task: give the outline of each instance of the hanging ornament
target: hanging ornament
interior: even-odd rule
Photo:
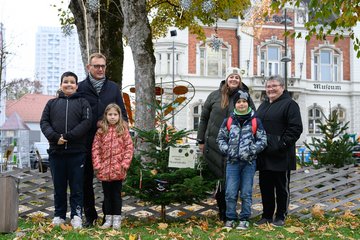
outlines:
[[[202,8],[204,12],[210,12],[212,10],[213,6],[213,2],[210,0],[206,0],[208,1],[204,1],[202,4]]]
[[[210,45],[213,50],[217,52],[219,51],[222,45],[222,41],[218,38],[217,34],[214,34],[211,39],[210,41]]]
[[[192,5],[191,0],[181,0],[180,3],[181,7],[185,10],[187,11],[191,9],[191,3]]]
[[[93,13],[97,12],[100,6],[100,4],[99,0],[89,0],[88,3],[88,7],[89,11]]]

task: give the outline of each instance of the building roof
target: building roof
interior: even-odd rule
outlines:
[[[29,130],[29,128],[24,122],[19,115],[15,112],[13,114],[9,116],[3,125],[2,124],[1,130]]]
[[[27,94],[17,100],[8,100],[6,103],[6,117],[8,118],[15,112],[19,115],[24,122],[40,122],[42,112],[46,104],[50,99],[54,98],[54,96],[38,94]]]

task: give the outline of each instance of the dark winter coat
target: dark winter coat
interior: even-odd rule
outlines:
[[[229,96],[229,106],[223,109],[221,106],[221,88],[224,83],[225,85],[225,80],[223,80],[220,85],[219,89],[212,92],[210,94],[207,98],[202,109],[198,131],[197,136],[198,143],[204,143],[204,157],[209,168],[212,173],[218,178],[223,178],[225,175],[225,163],[226,159],[223,155],[219,149],[216,139],[218,135],[220,127],[225,118],[227,118],[233,112],[234,106],[234,96],[236,91],[231,92]],[[248,88],[243,82],[242,86],[242,90],[248,92]],[[254,103],[250,97],[250,108],[255,109]]]
[[[227,119],[225,119],[221,126],[217,139],[218,144],[221,151],[227,158],[228,162],[236,162],[241,161],[252,162],[257,160],[257,154],[264,150],[267,145],[267,140],[266,133],[263,127],[259,118],[256,118],[257,126],[255,135],[253,134],[252,125],[252,119],[256,117],[254,111],[252,111],[248,118],[241,127],[239,121],[234,113],[231,115],[233,119],[229,130],[227,124]]]
[[[301,134],[303,129],[299,106],[290,96],[286,89],[281,96],[272,103],[267,99],[260,105],[257,111],[257,115],[261,120],[267,134],[268,144],[267,148],[259,155],[257,166],[259,170],[284,171],[296,169],[296,164],[295,145]]]
[[[74,94],[68,97],[61,93],[60,93],[58,98],[50,99],[47,103],[43,111],[40,123],[41,130],[49,142],[50,147],[48,152],[55,151],[59,153],[74,152],[86,152],[87,134],[91,125],[91,116],[92,116],[89,103],[77,93]],[[58,141],[61,137],[63,134],[63,138],[69,142],[62,145],[57,145]]]
[[[88,149],[91,150],[92,146],[93,139],[95,135],[97,128],[97,122],[102,119],[105,109],[109,103],[116,103],[120,107],[123,119],[128,122],[127,113],[123,101],[122,95],[120,91],[119,87],[115,82],[111,81],[107,78],[106,78],[104,83],[99,94],[98,94],[93,86],[90,81],[89,76],[83,81],[79,82],[78,91],[81,95],[83,97],[89,102],[92,110],[92,116],[93,116],[89,135],[88,144]]]

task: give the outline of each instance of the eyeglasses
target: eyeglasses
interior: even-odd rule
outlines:
[[[277,85],[268,85],[264,88],[269,89],[273,89],[278,87],[282,85],[279,84]]]
[[[99,68],[105,69],[106,67],[106,65],[90,65],[96,69],[101,69]]]

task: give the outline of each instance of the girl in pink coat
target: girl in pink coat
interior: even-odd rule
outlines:
[[[101,127],[97,130],[92,147],[92,154],[93,168],[97,177],[102,183],[104,198],[104,208],[105,222],[102,226],[102,228],[108,228],[119,229],[121,224],[121,220],[122,200],[121,196],[122,186],[122,182],[125,178],[128,169],[132,160],[134,148],[130,134],[122,117],[120,108],[117,104],[113,103],[107,106],[105,110],[103,119],[101,122]]]

